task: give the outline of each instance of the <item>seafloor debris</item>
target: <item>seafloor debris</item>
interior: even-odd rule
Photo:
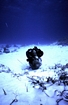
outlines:
[[[3,89],[2,89],[4,93],[4,95],[7,95],[6,91]]]
[[[0,64],[0,73],[4,72],[7,73],[11,73],[11,72],[10,68],[2,64]]]
[[[68,73],[64,71],[65,72],[61,72],[59,75],[59,81],[60,85],[62,82],[65,86],[68,85]]]
[[[68,90],[59,91],[57,90],[54,92],[58,91],[59,94],[56,96],[60,96],[60,98],[56,100],[57,104],[58,105],[59,105],[59,102],[63,100],[67,102],[68,102]]]
[[[15,102],[18,102],[17,96],[19,96],[14,93],[15,95],[15,97],[9,105],[11,105]]]
[[[64,77],[64,79],[63,79],[63,76],[62,79],[60,80],[60,79],[58,81],[57,80],[54,80],[53,79],[49,77],[49,78],[47,78],[47,81],[44,81],[44,80],[42,81],[42,79],[41,79],[42,77],[41,78],[40,77],[28,77],[31,80],[31,82],[34,86],[33,87],[35,87],[37,85],[39,86],[39,89],[42,89],[43,92],[46,94],[46,96],[50,97],[50,98],[54,98],[55,95],[57,91],[58,93],[56,96],[60,96],[60,98],[59,99],[56,99],[57,105],[59,105],[59,102],[62,101],[62,100],[68,102],[68,90],[65,89],[66,86],[68,85],[68,84],[64,84],[68,82],[64,82],[64,81],[66,81],[66,77]],[[53,84],[55,84],[55,83],[60,81],[60,86],[63,83],[64,90],[63,91],[58,91],[58,90],[56,90],[54,91],[54,95],[52,97],[50,96],[45,92],[48,89],[48,87],[52,86]],[[47,86],[47,83],[49,83],[50,85]],[[63,80],[63,82],[61,80]],[[68,80],[68,79],[67,79]]]
[[[13,99],[11,103],[9,104],[11,105],[15,102],[18,102],[18,99]]]
[[[38,87],[43,89],[41,90],[46,90],[45,82],[42,82],[41,80],[33,78],[34,77],[28,77],[31,81],[32,79],[32,83],[34,86],[32,87],[34,87],[38,85],[40,86]]]
[[[65,38],[58,40],[56,44],[58,45],[67,46],[68,46],[68,37],[65,37]]]
[[[30,81],[33,85],[34,89],[37,85],[38,87],[39,88],[43,90],[43,91],[48,97],[53,98],[54,98],[55,94],[58,98],[58,96],[61,96],[57,99],[56,100],[57,105],[59,105],[59,102],[63,100],[64,101],[68,102],[68,90],[66,89],[65,88],[68,87],[68,71],[65,70],[68,69],[68,63],[65,65],[56,65],[56,69],[55,67],[51,68],[52,71],[57,74],[58,77],[56,78],[55,76],[54,78],[49,76],[50,77],[45,77],[46,79],[43,78],[43,76],[39,77],[40,76],[34,76],[28,77]],[[46,91],[48,88],[49,87],[54,85],[54,84],[58,86],[59,86],[59,85],[64,87],[64,89],[62,91],[56,90],[55,89],[54,94],[53,96],[49,96],[46,92]],[[55,93],[58,92],[58,95],[56,94]],[[65,67],[64,68],[64,69],[61,68]],[[58,69],[59,67],[60,69],[61,70]]]
[[[4,53],[6,54],[16,52],[18,52],[18,49],[22,46],[20,45],[14,45],[4,44],[0,46],[0,55]]]

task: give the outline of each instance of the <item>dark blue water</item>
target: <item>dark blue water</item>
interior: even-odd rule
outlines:
[[[36,43],[44,44],[51,43],[55,41],[68,36],[68,0],[0,0],[0,43],[19,43],[24,45],[33,44],[38,44]]]

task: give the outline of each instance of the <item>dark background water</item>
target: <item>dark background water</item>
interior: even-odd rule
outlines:
[[[39,43],[42,44],[50,43],[57,40],[68,36],[68,0],[0,0],[0,43],[20,43],[24,45]]]

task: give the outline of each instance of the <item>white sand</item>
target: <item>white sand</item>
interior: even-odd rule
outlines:
[[[50,71],[49,67],[53,67],[56,65],[54,64],[59,64],[59,63],[63,65],[66,65],[64,64],[68,63],[68,46],[63,46],[65,47],[55,45],[51,45],[47,46],[46,45],[42,46],[41,45],[37,47],[40,48],[42,51],[43,49],[44,55],[42,57],[42,65],[39,69],[34,71],[35,70],[30,70],[28,69],[29,65],[27,61],[26,60],[26,56],[25,52],[26,52],[28,48],[32,48],[33,46],[34,45],[30,45],[32,46],[20,47],[17,52],[10,53],[6,54],[4,53],[0,55],[0,64],[6,65],[5,66],[4,68],[0,67],[0,72],[1,70],[0,77],[0,105],[13,105],[11,104],[16,105],[56,105],[56,96],[55,96],[52,98],[46,96],[46,94],[39,89],[37,88],[33,88],[31,84],[31,83],[27,77],[28,76],[36,76],[43,77],[45,78],[49,76],[53,77],[55,75],[54,70],[53,68],[53,70],[51,69]],[[63,86],[53,85],[49,87],[48,87],[46,91],[46,92],[49,96],[53,96],[54,92],[54,90],[58,89],[59,91],[63,90]],[[62,101],[58,104],[61,105],[68,105],[68,103],[67,103],[63,101]],[[15,102],[12,102],[14,103],[10,104],[15,98],[19,101]],[[9,67],[11,71],[10,70],[7,74],[6,72],[8,69]],[[7,95],[4,94],[4,90],[5,91]],[[4,70],[4,72],[1,71]],[[16,73],[16,77],[15,75]]]

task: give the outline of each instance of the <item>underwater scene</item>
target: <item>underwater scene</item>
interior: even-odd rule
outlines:
[[[0,105],[68,105],[68,0],[0,0]]]

